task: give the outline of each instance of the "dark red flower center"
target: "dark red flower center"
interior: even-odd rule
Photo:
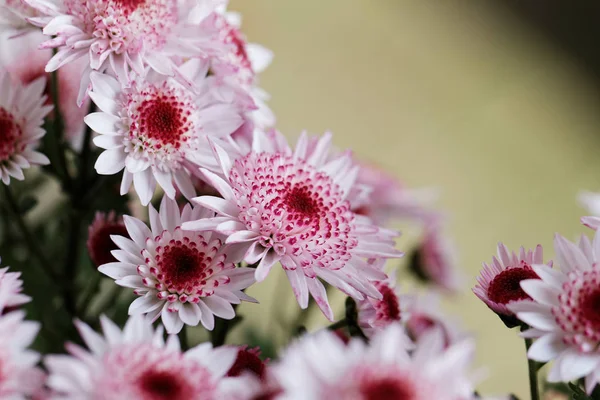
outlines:
[[[521,288],[520,283],[522,280],[531,279],[539,279],[538,275],[533,270],[528,264],[523,267],[513,268],[509,268],[503,271],[494,278],[490,284],[488,290],[488,298],[492,301],[499,304],[508,304],[509,302],[522,300],[531,298]]]
[[[283,201],[289,211],[296,213],[303,217],[312,217],[317,216],[320,209],[319,202],[314,197],[312,193],[305,187],[302,186],[298,187],[294,187],[285,194]]]
[[[375,380],[369,380],[361,385],[360,391],[363,400],[412,400],[415,396],[414,388],[410,383],[395,377],[387,377]]]
[[[596,289],[585,294],[582,299],[580,305],[581,310],[581,314],[586,322],[597,331],[600,331],[600,288],[596,288]]]
[[[235,377],[239,376],[245,372],[250,372],[254,374],[262,380],[265,376],[266,368],[265,364],[258,356],[259,352],[258,348],[254,349],[239,349],[236,360],[228,372],[226,376]]]
[[[22,135],[22,130],[12,114],[2,107],[0,107],[0,161],[4,161],[10,158],[18,150],[18,142]]]
[[[126,14],[128,14],[134,11],[140,6],[145,4],[147,0],[113,0],[113,2],[119,5],[122,10],[126,12]]]
[[[158,142],[157,147],[159,148],[165,145],[171,145],[178,149],[185,139],[183,136],[188,128],[188,118],[190,114],[189,110],[185,110],[185,104],[179,101],[175,95],[167,93],[157,93],[154,98],[142,102],[138,110],[140,116],[139,127],[142,134],[148,138]]]
[[[167,371],[159,371],[151,370],[145,372],[139,379],[139,384],[145,400],[183,400],[186,396],[186,392],[191,389],[187,383],[176,376]]]
[[[89,251],[90,257],[95,265],[98,266],[108,263],[117,261],[111,253],[111,251],[119,249],[117,245],[111,240],[111,235],[116,235],[128,237],[128,233],[126,228],[124,225],[117,223],[109,223],[102,227],[92,235],[94,236],[90,238]]]
[[[159,256],[158,263],[160,271],[160,277],[165,284],[174,288],[178,291],[192,291],[194,287],[204,284],[208,275],[212,273],[208,267],[212,259],[203,252],[196,249],[191,242],[187,245],[177,241],[174,245],[166,245],[163,253]]]
[[[393,321],[397,321],[401,319],[401,314],[398,296],[396,294],[392,288],[385,284],[376,285],[378,289],[382,295],[382,299],[377,301],[376,304],[377,318],[380,320]]]

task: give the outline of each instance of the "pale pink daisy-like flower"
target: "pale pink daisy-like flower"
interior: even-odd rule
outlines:
[[[51,111],[52,107],[44,104],[46,97],[43,93],[46,81],[44,77],[39,78],[27,85],[13,81],[8,73],[0,68],[0,133],[0,178],[4,184],[9,185],[11,176],[19,181],[24,179],[23,170],[33,165],[45,165],[49,163],[48,157],[34,150],[46,132],[42,127],[45,116]]]
[[[474,399],[474,389],[470,369],[475,347],[472,341],[466,340],[445,349],[441,333],[433,332],[421,338],[413,349],[412,343],[399,323],[395,323],[376,334],[368,344],[354,337],[347,345],[332,332],[322,331],[302,338],[287,349],[278,364],[274,366],[274,373],[284,391],[277,399],[309,400],[321,400],[334,398],[363,400],[378,399],[431,400],[459,400]]]
[[[413,254],[409,265],[410,269],[418,279],[425,283],[433,285],[451,293],[456,292],[460,289],[462,282],[462,277],[458,271],[457,266],[457,259],[455,246],[443,232],[439,220],[426,225],[424,231],[421,241],[417,249]]]
[[[367,298],[357,302],[358,324],[367,337],[370,337],[387,326],[395,322],[402,321],[406,318],[404,299],[399,293],[396,287],[396,275],[394,270],[387,279],[373,282],[376,287],[383,297],[381,299]],[[381,261],[375,261],[378,263],[384,263]]]
[[[529,279],[521,281],[521,288],[533,300],[512,303],[507,306],[519,319],[531,327],[523,336],[537,339],[529,349],[528,355],[530,359],[542,362],[554,361],[547,377],[548,382],[567,382],[585,377],[586,392],[591,393],[600,380],[600,306],[600,233],[596,232],[592,243],[585,235],[576,245],[559,235],[555,235],[554,246],[559,267],[554,269],[544,264],[535,264],[531,267],[540,279]]]
[[[199,84],[200,95],[190,91],[173,79],[150,72],[143,78],[137,78],[123,89],[113,77],[97,73],[92,74],[93,89],[89,95],[102,111],[86,115],[85,122],[100,135],[94,138],[94,143],[105,150],[99,157],[95,166],[98,174],[111,175],[123,170],[121,194],[125,194],[133,183],[143,205],[148,205],[158,183],[170,198],[175,198],[176,186],[188,199],[196,195],[189,172],[197,169],[196,165],[215,165],[214,157],[206,140],[207,136],[218,138],[229,136],[243,121],[233,105],[219,102],[213,98],[208,87],[210,78],[206,78],[206,70],[197,59],[186,61],[180,68],[183,74]]]
[[[369,219],[352,213],[348,197],[358,171],[348,153],[326,162],[330,146],[331,134],[324,135],[313,150],[309,151],[307,135],[301,136],[294,152],[287,144],[284,137],[277,132],[270,137],[256,130],[251,152],[241,153],[233,160],[220,145],[213,144],[224,178],[206,169],[201,169],[207,182],[217,189],[222,197],[204,196],[194,198],[195,202],[217,212],[217,217],[183,223],[183,228],[193,230],[213,229],[228,236],[227,243],[243,244],[247,250],[245,257],[246,263],[257,264],[256,281],[264,280],[273,266],[279,261],[287,275],[299,304],[303,308],[308,307],[309,292],[328,319],[333,320],[333,315],[322,280],[336,287],[357,300],[362,300],[365,295],[377,298],[382,297],[371,280],[387,278],[384,272],[368,263],[366,259],[398,257],[402,254],[394,248],[394,238],[398,233],[376,227]]]
[[[88,238],[86,244],[90,258],[96,267],[108,263],[118,261],[114,257],[111,252],[119,249],[110,236],[115,235],[127,237],[128,234],[122,217],[118,217],[113,210],[107,214],[102,212],[96,212],[95,217],[92,223],[88,228]]]
[[[385,225],[395,219],[414,219],[420,221],[431,221],[439,216],[432,208],[433,204],[438,196],[437,190],[428,188],[422,189],[412,189],[407,187],[396,178],[374,165],[361,162],[357,183],[370,189],[367,196],[359,203],[355,205],[355,212],[370,217],[377,225]]]
[[[238,304],[243,300],[256,301],[241,291],[254,283],[254,270],[246,267],[236,268],[235,263],[239,262],[243,255],[237,245],[226,245],[222,236],[209,231],[193,232],[182,229],[182,224],[187,221],[214,217],[214,212],[200,207],[192,207],[187,203],[180,212],[176,202],[164,196],[158,213],[150,204],[149,209],[151,230],[137,218],[123,216],[130,239],[113,234],[112,239],[120,249],[111,252],[118,261],[100,266],[99,271],[116,280],[117,285],[133,288],[135,293],[140,297],[133,301],[129,309],[130,315],[148,314],[153,321],[160,317],[168,333],[178,333],[184,324],[195,326],[200,322],[208,330],[214,329],[214,315],[230,320],[236,316],[232,304]]]
[[[492,262],[488,264],[484,263],[480,275],[477,279],[478,284],[473,288],[473,292],[493,311],[499,316],[508,327],[518,326],[520,322],[515,318],[514,314],[507,306],[512,303],[531,299],[529,295],[521,288],[520,284],[522,280],[539,278],[537,274],[532,267],[533,264],[543,264],[543,250],[540,244],[533,250],[526,250],[521,246],[519,253],[511,252],[503,243],[499,243],[497,249],[497,257],[493,257]],[[549,261],[548,266],[553,264]]]
[[[461,340],[466,337],[459,324],[450,317],[448,313],[441,308],[441,299],[439,293],[435,291],[428,291],[420,293],[403,295],[404,305],[404,312],[405,316],[402,321],[409,336],[413,341],[417,341],[423,336],[434,330],[440,331],[443,336],[445,345],[448,346]]]
[[[13,78],[18,78],[23,84],[27,84],[43,76],[47,79],[44,93],[47,97],[45,104],[52,104],[50,89],[50,74],[45,72],[44,67],[53,54],[50,49],[41,50],[37,47],[45,38],[40,31],[4,41],[0,40],[0,65],[5,67]],[[63,136],[75,150],[81,150],[85,125],[83,119],[88,112],[89,106],[89,98],[80,107],[76,104],[78,95],[80,76],[85,67],[80,59],[67,65],[57,72],[59,108],[61,114],[63,126]],[[56,107],[48,116],[48,120],[53,120],[56,113]]]
[[[0,41],[4,47],[6,43],[6,38],[10,39],[37,31],[39,31],[39,29],[28,22],[28,18],[37,17],[41,14],[37,10],[20,0],[0,0]]]
[[[54,398],[85,400],[127,400],[131,399],[174,400],[221,400],[237,378],[226,378],[225,374],[234,362],[237,352],[237,348],[226,346],[213,349],[210,343],[201,344],[185,352],[181,351],[178,338],[172,334],[164,341],[162,328],[155,330],[149,321],[140,316],[131,317],[122,330],[106,317],[102,316],[100,320],[103,332],[101,336],[85,324],[76,320],[76,325],[87,349],[71,343],[66,344],[69,355],[49,355],[43,360],[49,372],[47,384],[54,393]]]
[[[0,316],[0,336],[3,340],[0,344],[0,398],[14,400],[24,400],[40,390],[44,382],[44,373],[36,365],[40,358],[39,354],[28,349],[34,340],[40,328],[40,323],[24,320],[25,313],[21,311],[14,311]]]
[[[47,64],[46,71],[51,72],[74,60],[85,56],[89,64],[81,83],[80,101],[89,83],[89,74],[90,70],[103,71],[109,67],[123,85],[129,78],[130,69],[141,75],[147,65],[158,73],[170,76],[176,76],[181,82],[191,86],[192,84],[181,72],[173,58],[180,57],[205,57],[219,53],[219,44],[215,39],[217,32],[212,29],[212,24],[201,22],[213,15],[215,8],[223,1],[215,0],[154,0],[150,1],[86,0],[25,0],[27,4],[37,9],[44,16],[28,19],[34,24],[43,28],[44,35],[55,36],[42,45],[46,48],[58,48],[57,52]]]
[[[31,301],[30,297],[22,293],[22,287],[23,283],[21,279],[21,272],[8,272],[9,267],[5,267],[0,269],[0,310],[9,310],[27,303]]]

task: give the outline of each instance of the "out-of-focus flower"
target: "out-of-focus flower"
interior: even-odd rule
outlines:
[[[116,258],[110,253],[114,250],[117,250],[118,248],[111,238],[112,235],[118,235],[127,237],[127,230],[123,221],[122,217],[118,217],[113,210],[107,214],[102,212],[97,212],[93,221],[88,230],[87,248],[93,264],[97,267],[101,265],[116,261]]]
[[[396,274],[392,273],[387,279],[373,282],[383,297],[381,299],[367,298],[357,302],[358,320],[358,324],[365,334],[369,337],[391,324],[402,320],[406,317],[404,299],[398,292],[396,286]],[[376,262],[381,263],[381,261]]]
[[[40,358],[39,354],[28,349],[34,340],[40,328],[39,322],[24,321],[25,313],[21,311],[14,311],[0,316],[0,336],[2,340],[0,344],[0,398],[5,399],[24,400],[40,390],[44,383],[44,373],[36,365]]]
[[[213,349],[210,343],[201,344],[185,352],[181,351],[178,338],[172,334],[165,342],[161,327],[155,331],[150,322],[139,315],[129,319],[122,331],[106,317],[101,317],[102,335],[95,332],[86,324],[76,321],[76,325],[87,349],[71,343],[66,344],[69,355],[50,355],[45,358],[44,362],[49,371],[48,385],[54,392],[54,398],[63,398],[83,400],[107,399],[114,400],[145,399],[160,399],[179,400],[196,399],[217,400],[225,398],[229,386],[235,383],[236,378],[224,377],[236,358],[237,348],[226,346]]]
[[[309,152],[307,135],[302,134],[294,151],[288,146],[283,136],[277,133],[272,137],[255,130],[252,152],[230,156],[222,147],[213,142],[214,150],[220,164],[222,177],[204,168],[200,169],[207,180],[223,197],[203,196],[195,198],[195,202],[217,212],[217,217],[183,223],[183,228],[191,230],[213,230],[228,235],[227,242],[241,244],[247,249],[245,260],[251,264],[257,263],[256,281],[264,280],[273,266],[279,261],[286,272],[301,309],[308,307],[309,292],[328,319],[334,319],[321,278],[357,300],[362,300],[365,295],[376,298],[382,297],[371,280],[386,279],[386,273],[368,263],[366,259],[400,257],[401,253],[394,248],[394,238],[398,233],[372,225],[371,219],[352,213],[348,196],[359,171],[348,153],[327,162],[331,139],[331,134],[325,134]]]
[[[404,186],[400,181],[383,170],[371,164],[361,163],[356,183],[370,188],[368,194],[355,208],[356,213],[370,217],[376,224],[384,226],[394,219],[415,219],[422,222],[429,222],[439,217],[437,213],[431,208],[438,196],[436,189],[411,189]]]
[[[39,44],[43,41],[44,37],[40,31],[23,36],[4,40],[0,39],[0,65],[4,66],[13,77],[18,77],[23,84],[27,84],[42,76],[46,76],[47,82],[43,92],[47,97],[46,104],[52,104],[50,88],[50,74],[45,72],[44,67],[52,55],[52,51],[48,49],[38,49]],[[57,84],[60,114],[62,118],[64,137],[76,151],[81,149],[85,125],[83,119],[88,112],[89,106],[89,99],[80,107],[76,104],[81,73],[85,67],[82,58],[67,65],[57,73]],[[48,119],[53,120],[56,114],[56,108],[48,115]]]
[[[19,181],[24,179],[23,169],[28,168],[32,165],[42,165],[49,164],[48,157],[34,150],[46,132],[42,127],[44,118],[51,110],[52,106],[44,105],[46,97],[43,93],[46,81],[45,77],[39,78],[29,84],[24,85],[11,78],[7,71],[0,69],[0,133],[0,177],[3,183],[9,185],[11,176]]]
[[[433,285],[445,291],[453,293],[459,290],[462,284],[462,278],[458,271],[455,245],[450,240],[442,231],[441,223],[437,221],[425,226],[423,236],[418,248],[414,252],[409,264],[410,269],[418,279],[425,283]]]
[[[22,287],[23,283],[21,279],[21,272],[8,272],[9,267],[0,268],[0,311],[7,311],[32,301],[30,297],[22,293]]]
[[[531,265],[537,264],[543,264],[543,250],[540,244],[533,250],[526,250],[521,246],[519,253],[511,252],[503,243],[499,243],[497,249],[497,257],[493,257],[492,262],[488,264],[484,263],[480,275],[477,279],[478,284],[473,289],[474,294],[479,298],[493,311],[499,316],[508,327],[512,328],[520,323],[507,306],[512,303],[532,299],[521,287],[520,282],[527,279],[540,279]],[[547,266],[552,267],[551,260]]]
[[[474,343],[469,339],[445,348],[442,335],[438,332],[431,332],[420,339],[413,351],[409,353],[412,343],[405,334],[400,324],[395,323],[389,326],[373,337],[369,345],[355,338],[347,346],[331,331],[322,331],[315,334],[306,336],[291,346],[285,351],[279,364],[274,365],[273,371],[284,391],[280,399],[304,399],[317,400],[334,398],[345,399],[368,399],[459,400],[474,399],[473,381],[468,370],[474,353]]]
[[[197,83],[200,89],[199,95],[187,89],[172,79],[150,72],[143,78],[138,78],[122,89],[113,77],[97,73],[92,74],[93,89],[89,95],[102,111],[86,115],[85,122],[100,135],[94,139],[94,143],[105,150],[99,157],[95,166],[98,174],[111,175],[124,169],[120,194],[126,194],[132,183],[143,205],[148,205],[158,183],[170,198],[175,198],[176,187],[188,198],[196,196],[189,172],[197,169],[196,165],[215,165],[214,157],[206,140],[208,136],[218,138],[228,136],[242,123],[242,119],[235,107],[215,100],[207,87],[210,78],[205,78],[206,72],[198,60],[192,59],[180,66],[183,73]]]
[[[43,34],[54,37],[43,44],[43,48],[58,48],[57,52],[45,67],[48,72],[53,71],[81,57],[85,57],[89,65],[82,76],[80,101],[89,85],[89,74],[92,70],[103,71],[109,68],[119,79],[122,84],[126,84],[129,78],[130,69],[142,76],[146,66],[160,74],[175,77],[188,87],[194,86],[177,65],[175,59],[182,57],[205,57],[219,53],[219,43],[216,39],[217,32],[212,24],[203,21],[213,18],[215,8],[223,1],[216,0],[171,0],[124,2],[113,0],[25,0],[27,4],[37,9],[43,16],[28,20],[43,29]]]
[[[264,361],[260,359],[260,348],[249,348],[245,345],[239,347],[236,359],[234,363],[227,373],[227,376],[236,377],[245,374],[251,374],[261,380],[266,380],[267,367]]]
[[[434,291],[426,291],[428,292],[406,295],[403,296],[404,302],[404,309],[406,316],[402,321],[405,327],[407,333],[412,340],[417,341],[423,336],[434,330],[440,331],[444,339],[444,343],[446,347],[466,338],[458,323],[450,318],[447,312],[441,309],[441,300],[438,292]]]
[[[40,14],[32,7],[20,0],[0,0],[0,41],[4,47],[6,42],[2,39],[12,37],[26,34],[39,29],[31,24],[27,21],[27,18],[36,17]]]
[[[214,216],[212,211],[199,207],[192,208],[188,203],[180,213],[177,203],[164,196],[158,213],[150,204],[150,230],[141,220],[124,215],[124,220],[130,239],[120,236],[111,236],[120,249],[111,252],[118,261],[100,266],[99,271],[116,280],[117,285],[133,288],[135,293],[140,297],[133,301],[129,309],[130,315],[148,314],[153,321],[160,317],[169,334],[179,332],[184,324],[195,326],[200,322],[211,331],[214,327],[214,315],[229,320],[236,316],[232,304],[239,304],[241,300],[256,301],[241,291],[254,283],[254,270],[246,267],[236,268],[235,263],[239,262],[243,255],[238,245],[225,245],[223,237],[210,231],[194,232],[183,230],[182,223]]]
[[[531,328],[523,333],[523,337],[538,338],[528,350],[528,358],[542,362],[554,361],[547,377],[548,382],[568,382],[585,377],[586,392],[590,393],[600,380],[600,354],[597,349],[600,344],[600,268],[598,262],[600,255],[600,233],[596,232],[593,243],[584,235],[577,245],[559,235],[555,235],[554,246],[559,269],[536,263],[531,267],[539,279],[529,279],[521,281],[521,289],[534,300],[511,303],[507,308]]]

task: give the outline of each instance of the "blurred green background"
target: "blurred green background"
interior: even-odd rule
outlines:
[[[273,65],[264,73],[261,84],[272,96],[271,104],[278,117],[278,128],[293,138],[304,128],[316,134],[331,128],[338,146],[352,149],[363,159],[377,162],[412,187],[437,186],[443,191],[439,207],[451,214],[450,232],[457,244],[466,284],[462,295],[447,301],[447,308],[459,315],[478,341],[478,364],[488,367],[489,377],[480,387],[483,394],[515,393],[525,400],[528,396],[524,343],[470,292],[483,261],[490,261],[499,240],[511,247],[543,245],[548,256],[553,256],[552,239],[556,231],[571,239],[585,231],[577,219],[585,213],[576,203],[576,194],[583,189],[600,189],[600,138],[599,97],[592,76],[565,48],[497,1],[337,0],[308,0],[298,1],[249,0],[232,2],[230,9],[243,13],[243,28],[250,41],[262,43],[276,53]],[[267,317],[269,310],[284,303],[290,310],[281,318],[292,321],[295,306],[283,274],[274,274],[251,291],[264,305],[243,307],[250,314],[249,323],[268,337],[278,337],[277,317]],[[400,240],[400,248],[410,250],[410,236]],[[313,323],[323,324],[325,319],[315,314]],[[546,2],[534,2],[540,7],[547,7]]]

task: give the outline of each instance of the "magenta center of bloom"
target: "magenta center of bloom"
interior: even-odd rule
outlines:
[[[125,226],[119,223],[108,223],[103,226],[89,238],[88,246],[88,250],[93,263],[97,266],[112,262],[117,261],[111,253],[114,250],[119,250],[118,246],[111,240],[111,235],[116,235],[128,237],[128,232]]]
[[[134,11],[139,7],[145,4],[147,0],[113,0],[114,2],[115,3],[119,5],[121,9],[122,9],[128,13],[128,14]]]
[[[377,316],[377,320],[382,321],[399,321],[401,318],[401,314],[398,296],[396,294],[392,288],[385,284],[381,283],[375,285],[383,296],[381,300],[376,300],[375,305]]]
[[[586,293],[581,302],[582,313],[585,317],[590,326],[592,326],[596,331],[600,331],[600,286]]]
[[[360,387],[361,399],[366,400],[410,400],[415,398],[416,393],[412,383],[403,379],[400,377],[387,376],[381,378],[369,379],[361,383]]]
[[[507,304],[510,302],[528,299],[531,297],[525,293],[520,286],[520,281],[528,279],[539,279],[538,275],[533,270],[529,265],[525,265],[522,267],[508,268],[503,271],[494,278],[491,282],[488,289],[488,298],[492,301],[499,304]]]
[[[265,378],[266,368],[265,364],[258,356],[259,352],[257,347],[256,349],[239,349],[236,359],[234,363],[225,376],[234,377],[240,376],[243,372],[249,372],[255,375],[262,380]]]
[[[12,114],[2,107],[0,107],[0,162],[7,160],[19,150],[19,141],[22,136],[22,131],[20,126],[16,121]]]
[[[184,290],[189,287],[191,291],[191,285],[200,285],[207,277],[207,272],[211,259],[205,259],[205,253],[200,251],[192,246],[174,244],[176,246],[166,246],[160,264],[160,268],[164,276],[164,281],[167,285],[171,285],[180,290]]]
[[[156,254],[150,253],[147,249],[142,251],[142,255],[149,267],[147,272],[137,271],[142,275],[144,284],[149,287],[158,291],[157,297],[172,302],[176,301],[197,303],[201,297],[206,297],[212,295],[216,286],[228,284],[232,279],[225,274],[220,274],[223,270],[235,268],[234,264],[226,261],[226,255],[221,253],[222,242],[217,238],[207,242],[201,233],[182,232],[178,227],[174,232],[165,232],[156,239]]]
[[[287,207],[287,208],[292,214],[291,218],[295,218],[299,219],[305,217],[311,218],[318,217],[320,209],[319,201],[315,198],[314,194],[309,192],[308,188],[304,187],[296,187],[286,192],[283,198],[283,202]]]
[[[186,398],[186,391],[190,390],[187,384],[171,373],[167,371],[162,371],[148,370],[138,380],[142,393],[144,393],[144,399],[149,400],[177,400]]]
[[[138,110],[140,117],[140,130],[143,135],[158,142],[162,145],[168,144],[179,149],[182,140],[182,136],[186,133],[189,111],[185,112],[183,104],[177,100],[176,96],[169,96],[162,94],[153,99],[143,101]]]

